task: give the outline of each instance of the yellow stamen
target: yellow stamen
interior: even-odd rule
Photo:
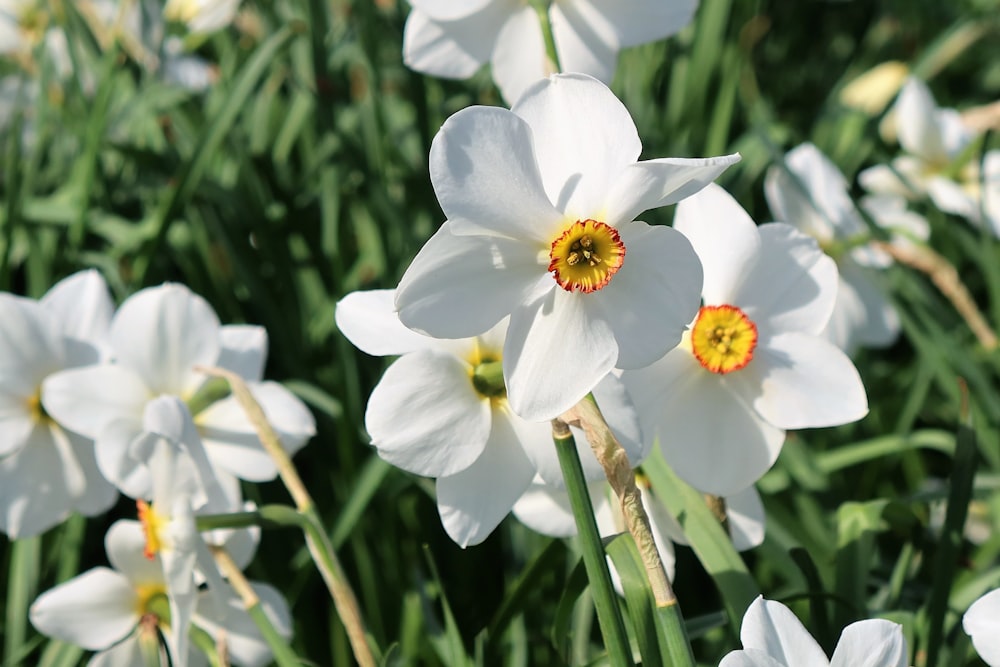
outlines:
[[[551,244],[549,271],[553,272],[556,281],[565,291],[590,293],[601,289],[607,285],[613,276],[622,266],[626,250],[616,229],[602,222],[588,219],[583,221],[577,221],[564,230]]]
[[[744,368],[752,359],[758,336],[756,325],[738,307],[727,305],[702,307],[692,327],[690,337],[691,351],[702,366],[713,373],[724,374]]]
[[[138,517],[142,525],[146,541],[143,554],[147,559],[152,560],[165,545],[161,532],[165,527],[169,519],[157,513],[151,505],[142,500],[137,500]]]

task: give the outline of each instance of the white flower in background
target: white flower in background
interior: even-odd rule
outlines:
[[[54,286],[39,302],[7,294],[0,294],[0,529],[14,539],[38,534],[61,522],[74,511],[90,516],[104,512],[116,501],[117,492],[98,471],[93,443],[55,420],[42,408],[40,394],[42,381],[58,371],[94,363],[100,358],[113,306],[105,282],[96,271],[85,271],[73,275]]]
[[[1000,236],[1000,150],[989,151],[982,159],[983,170],[978,155],[971,156],[965,164],[957,166],[955,160],[968,157],[963,155],[977,134],[964,124],[957,110],[939,108],[925,83],[911,76],[904,85],[893,108],[897,137],[905,153],[892,161],[891,165],[877,165],[859,173],[859,181],[868,191],[879,194],[897,194],[912,199],[928,196],[939,210],[960,216],[976,224],[986,224],[995,236]]]
[[[420,251],[400,281],[395,301],[401,321],[408,327],[442,339],[475,336],[511,315],[502,361],[510,405],[519,416],[532,421],[554,418],[577,403],[614,367],[638,368],[649,364],[679,342],[683,330],[697,310],[702,269],[687,240],[671,228],[633,221],[644,210],[672,204],[695,192],[739,159],[739,155],[702,159],[659,159],[637,162],[642,147],[630,115],[605,85],[585,75],[556,75],[533,86],[510,111],[491,107],[469,107],[449,117],[431,144],[430,174],[439,202],[448,219]]]
[[[230,25],[236,16],[241,0],[168,0],[162,12],[165,19],[172,22],[183,23],[191,33],[205,33],[218,31]]]
[[[0,0],[0,55],[15,55],[22,52],[29,52],[44,39],[51,19],[47,2],[40,0]]]
[[[743,650],[734,651],[725,656],[719,667],[907,667],[909,663],[906,642],[900,625],[883,619],[864,620],[850,624],[843,631],[832,658],[828,660],[822,649],[792,612],[783,604],[758,597],[747,610],[744,616],[740,633]]]
[[[101,567],[94,568],[42,594],[31,606],[30,617],[32,624],[42,633],[97,652],[89,665],[143,665],[140,641],[159,643],[158,631],[169,637],[172,630],[167,585],[163,575],[163,566],[158,556],[145,557],[145,536],[118,522],[112,526],[105,538],[107,556],[113,568]],[[267,664],[271,652],[229,587],[225,584],[222,590],[213,592],[223,601],[222,607],[210,600],[208,591],[200,591],[192,622],[215,637],[225,639],[234,664],[255,667]],[[253,584],[264,609],[282,636],[291,637],[291,630],[288,606],[279,593],[267,585]],[[175,652],[171,656],[174,665],[203,663],[188,649],[182,659]]]
[[[438,340],[405,329],[394,312],[392,290],[350,293],[336,305],[337,326],[350,341],[366,353],[378,356],[403,355],[389,368],[371,394],[365,418],[366,428],[380,457],[411,473],[437,478],[437,501],[444,527],[453,540],[463,547],[483,541],[507,514],[537,474],[551,484],[563,484],[549,422],[531,423],[516,416],[509,408],[498,366],[501,361],[506,320],[479,336],[456,340]],[[609,375],[593,392],[630,458],[636,464],[642,457],[637,421],[619,382]],[[582,434],[576,431],[576,442],[587,477],[601,479],[604,472]]]
[[[788,152],[785,157],[786,169],[776,164],[768,170],[765,180],[765,195],[774,216],[816,239],[823,250],[837,261],[840,277],[834,309],[824,333],[827,339],[849,353],[859,346],[887,346],[894,342],[900,330],[899,319],[891,302],[879,286],[873,270],[885,268],[892,263],[891,257],[872,243],[869,229],[854,206],[846,179],[832,162],[812,144],[805,143]],[[892,233],[892,242],[924,241],[930,236],[926,219],[906,210],[905,200],[898,196],[883,195],[862,199],[861,205],[877,224]]]
[[[475,0],[457,3],[449,0],[410,0],[412,7],[405,26],[403,60],[411,69],[435,76],[462,79],[470,77],[486,62],[491,62],[494,79],[508,103],[515,103],[529,85],[553,72],[548,60],[537,10],[526,0]],[[618,50],[657,40],[675,34],[690,23],[698,0],[560,0],[551,4],[548,11],[557,52],[563,71],[585,73],[609,84],[615,72]]]
[[[222,326],[209,304],[182,285],[167,284],[139,291],[123,303],[111,322],[109,337],[115,361],[71,370],[51,376],[44,383],[42,401],[46,411],[61,423],[94,439],[99,467],[106,477],[130,497],[148,497],[151,479],[147,463],[135,457],[133,443],[148,434],[143,421],[147,405],[159,396],[171,396],[196,405],[184,407],[184,418],[195,425],[218,477],[234,476],[248,481],[266,481],[277,476],[275,464],[260,444],[255,431],[232,395],[205,406],[197,404],[209,380],[194,367],[224,367],[243,377],[288,451],[295,453],[315,432],[313,417],[301,401],[276,382],[260,382],[268,343],[263,328],[251,326]],[[222,479],[223,486],[232,486],[233,480]]]
[[[973,645],[980,656],[990,667],[1000,667],[1000,590],[993,590],[976,600],[969,608],[964,615],[962,621],[964,631],[971,637]]]
[[[624,372],[622,377],[637,408],[645,437],[658,440],[667,461],[684,480],[701,491],[727,497],[754,484],[775,462],[784,440],[785,430],[836,425],[860,419],[868,412],[865,391],[857,370],[843,352],[820,336],[830,316],[836,295],[837,279],[836,263],[821,251],[815,241],[786,224],[774,223],[757,227],[740,205],[719,186],[711,185],[678,205],[673,227],[689,238],[704,266],[703,304],[681,345],[647,368]]]

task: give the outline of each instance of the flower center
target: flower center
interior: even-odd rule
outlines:
[[[136,500],[138,517],[143,529],[146,542],[143,553],[146,558],[151,560],[164,548],[165,544],[161,532],[169,522],[169,518],[157,513],[152,505],[142,500]]]
[[[549,270],[554,273],[555,280],[566,291],[580,291],[588,293],[600,290],[608,284],[613,276],[622,266],[626,250],[616,229],[602,222],[589,219],[575,222],[566,229],[551,244]]]
[[[690,341],[692,352],[702,366],[713,373],[724,374],[741,369],[751,361],[758,337],[756,325],[738,307],[727,305],[705,306],[701,308],[691,330]]]

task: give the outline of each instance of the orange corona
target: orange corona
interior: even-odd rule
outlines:
[[[705,369],[718,374],[726,374],[743,368],[752,360],[758,337],[757,327],[741,309],[730,305],[702,306],[691,329],[690,340],[692,353]]]
[[[549,270],[553,273],[556,281],[565,291],[590,293],[604,288],[623,264],[626,250],[616,229],[602,222],[589,219],[577,221],[564,230],[551,244]]]

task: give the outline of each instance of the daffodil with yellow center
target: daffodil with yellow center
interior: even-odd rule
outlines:
[[[647,368],[623,373],[622,378],[635,401],[645,436],[659,441],[665,457],[678,474],[702,492],[731,497],[753,485],[776,460],[787,429],[831,426],[857,420],[867,412],[867,399],[859,375],[844,352],[820,336],[832,312],[838,281],[835,261],[823,253],[814,239],[781,222],[757,226],[735,200],[714,184],[679,204],[673,225],[691,241],[705,269],[702,305],[683,344]]]
[[[601,222],[589,219],[573,223],[551,243],[549,270],[553,273],[556,283],[566,291],[590,293],[604,288],[623,265],[626,249],[617,230]]]

